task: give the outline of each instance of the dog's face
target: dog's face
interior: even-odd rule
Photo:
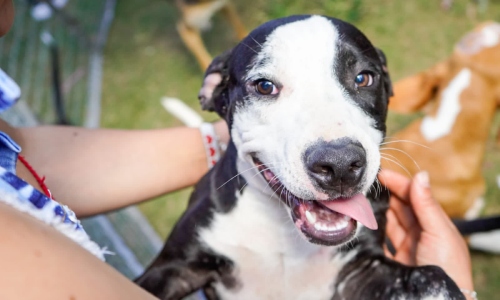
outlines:
[[[353,239],[359,222],[374,230],[377,226],[370,204],[364,195],[373,186],[379,167],[379,146],[384,137],[387,106],[391,88],[382,53],[375,49],[362,33],[352,26],[339,20],[318,16],[295,16],[269,22],[256,29],[233,50],[216,59],[209,68],[199,97],[205,109],[215,110],[228,121],[240,161],[239,170],[250,184],[279,198],[286,204],[296,226],[311,242],[328,245],[339,245]]]

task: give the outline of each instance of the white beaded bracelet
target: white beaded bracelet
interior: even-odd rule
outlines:
[[[201,131],[202,138],[205,148],[207,159],[208,169],[212,168],[221,157],[224,150],[220,143],[219,144],[219,139],[215,131],[214,127],[212,123],[202,123],[199,127],[200,133]]]
[[[465,295],[467,299],[478,300],[477,296],[477,292],[476,291],[472,291],[467,289],[460,289],[461,292]]]

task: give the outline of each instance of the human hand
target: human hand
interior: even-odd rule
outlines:
[[[473,290],[473,286],[470,257],[467,245],[455,226],[438,203],[432,196],[427,172],[420,172],[411,180],[400,174],[387,170],[381,170],[378,177],[382,184],[386,186],[391,191],[390,205],[387,215],[387,223],[386,232],[396,251],[394,256],[386,250],[386,255],[399,262],[408,265],[420,266],[427,265],[435,265],[441,267],[455,282],[462,289]]]

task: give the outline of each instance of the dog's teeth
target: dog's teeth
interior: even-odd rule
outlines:
[[[348,225],[348,222],[344,220],[332,224],[328,223],[320,222],[315,222],[316,220],[316,216],[308,211],[306,211],[306,217],[313,225],[316,230],[321,231],[333,231],[345,229]]]
[[[310,223],[316,223],[316,218],[315,214],[310,212],[311,211],[306,210],[305,214],[307,219]]]
[[[336,227],[339,231],[339,229],[344,229],[346,226],[347,228],[348,222],[344,220],[340,221],[342,222],[337,223]]]

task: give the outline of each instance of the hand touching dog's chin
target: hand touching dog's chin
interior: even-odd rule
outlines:
[[[296,227],[310,242],[323,245],[332,246],[336,246],[344,244],[354,238],[358,226],[358,222],[375,231],[378,227],[371,205],[365,196],[361,193],[357,193],[350,197],[322,200],[307,200],[296,197],[279,179],[270,168],[254,157],[253,160],[255,165],[269,186],[282,201],[287,204],[291,211],[291,217]]]

